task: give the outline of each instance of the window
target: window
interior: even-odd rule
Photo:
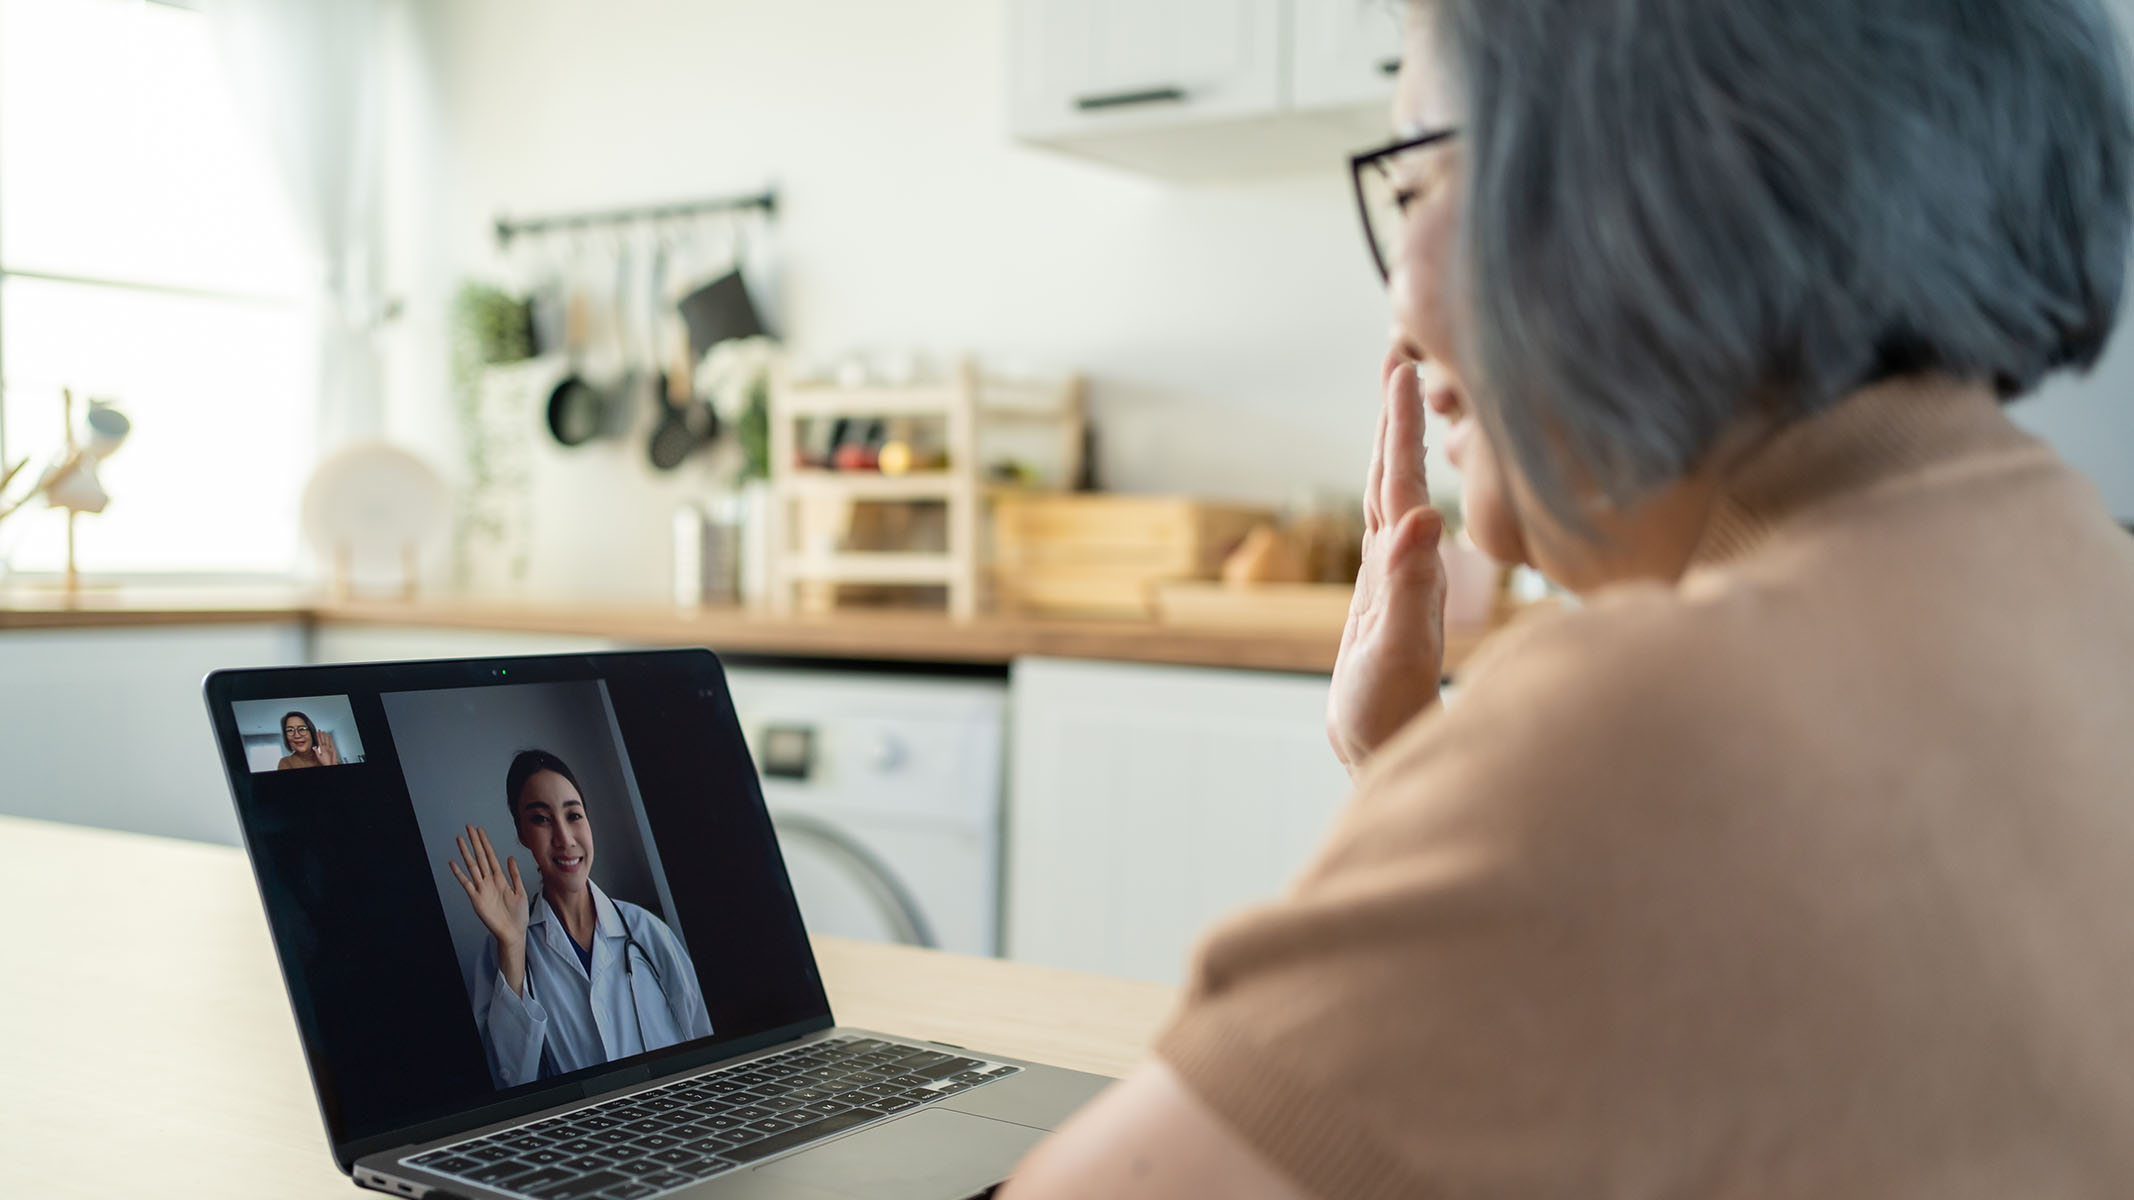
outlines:
[[[35,473],[62,443],[61,388],[72,388],[79,413],[86,397],[110,398],[134,423],[130,438],[100,469],[110,507],[78,522],[79,560],[86,575],[290,573],[296,563],[298,498],[316,451],[315,259],[307,248],[273,167],[224,82],[210,21],[191,9],[145,0],[0,0],[0,451],[9,462],[30,455]],[[65,564],[64,518],[37,503],[0,523],[0,550],[15,571],[58,570]]]

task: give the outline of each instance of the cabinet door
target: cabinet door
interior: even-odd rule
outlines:
[[[1282,105],[1281,21],[1283,0],[1015,0],[1011,15],[1011,97],[1017,134],[1028,137],[1143,128],[1276,112]]]
[[[1209,924],[1244,906],[1273,898],[1310,858],[1349,792],[1349,783],[1323,736],[1326,677],[1051,660],[1019,660],[1013,671],[1006,952],[1010,959],[1167,983],[1182,981],[1192,947]]]
[[[8,631],[0,634],[0,679],[6,686],[6,717],[0,721],[0,814],[235,845],[241,839],[224,769],[202,700],[201,680],[208,671],[239,666],[287,666],[304,661],[304,630],[293,623]]]
[[[1362,2],[1358,0],[1293,0],[1293,107],[1303,110],[1389,104],[1403,48],[1400,5]]]

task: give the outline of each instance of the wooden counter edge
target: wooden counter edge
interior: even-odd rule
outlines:
[[[1131,622],[986,616],[962,622],[931,613],[842,612],[830,617],[782,616],[732,608],[685,609],[652,605],[536,604],[473,600],[336,600],[283,592],[248,595],[205,592],[195,597],[168,592],[86,593],[71,600],[58,593],[0,594],[0,631],[212,625],[291,621],[317,625],[396,626],[578,636],[655,646],[702,645],[723,653],[785,657],[1005,666],[1020,657],[1048,657],[1315,674],[1331,673],[1338,650],[1338,634]],[[1494,628],[1447,630],[1446,671],[1452,675]]]

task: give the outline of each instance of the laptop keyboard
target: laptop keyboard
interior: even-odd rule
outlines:
[[[1022,1068],[872,1039],[841,1037],[817,1042],[421,1154],[405,1161],[431,1172],[538,1200],[643,1200],[795,1148],[924,1106],[971,1087],[1016,1073]]]

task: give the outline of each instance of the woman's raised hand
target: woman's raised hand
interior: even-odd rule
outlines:
[[[514,858],[500,864],[484,830],[468,824],[465,835],[455,839],[464,862],[447,860],[453,875],[466,892],[477,916],[497,940],[501,951],[515,951],[523,946],[528,918],[527,896],[520,879]]]
[[[1327,712],[1327,732],[1334,751],[1353,776],[1377,747],[1438,699],[1443,657],[1443,622],[1446,582],[1438,548],[1444,520],[1429,504],[1425,472],[1424,409],[1418,366],[1396,347],[1384,362],[1382,407],[1364,497],[1365,527],[1362,561],[1333,676]]]
[[[317,737],[314,752],[315,756],[322,765],[335,765],[339,764],[338,753],[331,732],[322,732]]]

